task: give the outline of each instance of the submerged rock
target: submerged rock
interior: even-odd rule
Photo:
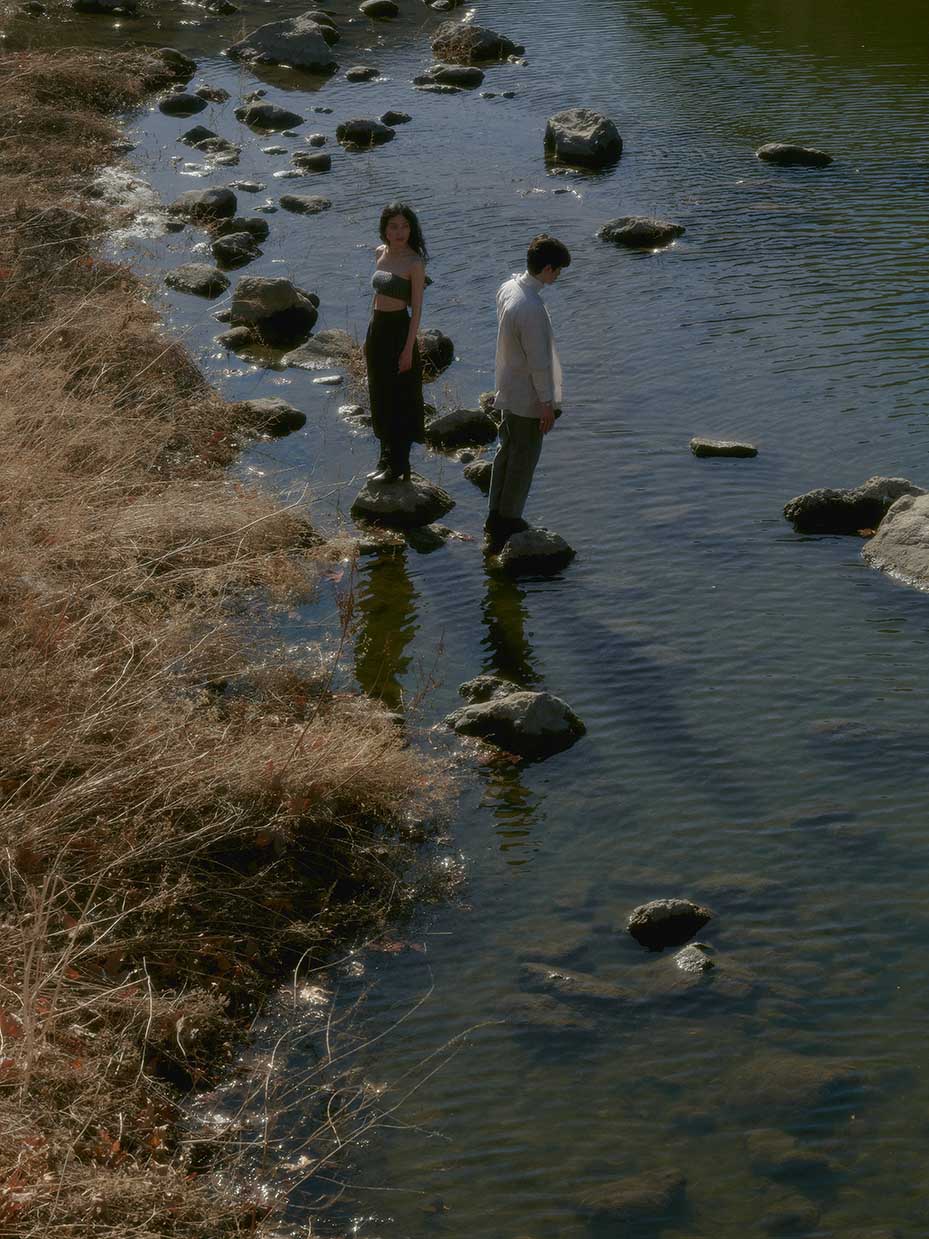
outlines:
[[[546,151],[552,158],[565,163],[596,167],[603,167],[613,163],[622,155],[622,140],[612,120],[589,108],[576,107],[564,110],[552,116],[547,123],[544,142]]]
[[[802,1196],[795,1196],[781,1202],[761,1216],[758,1226],[766,1234],[777,1236],[806,1236],[817,1229],[820,1216],[820,1212],[817,1206]]]
[[[259,217],[245,217],[233,216],[232,218],[220,220],[213,223],[210,228],[211,233],[218,237],[245,232],[249,234],[258,242],[266,240],[271,232],[267,221]]]
[[[916,496],[907,495],[895,500],[882,520],[875,536],[866,543],[862,550],[862,558],[872,566],[900,577],[909,583],[922,587],[929,587],[929,494]]]
[[[784,517],[792,523],[798,532],[817,534],[854,534],[863,529],[876,529],[894,502],[904,495],[917,496],[926,494],[925,490],[906,479],[875,476],[854,489],[817,489],[791,499],[784,507]]]
[[[667,1220],[683,1205],[686,1188],[686,1177],[676,1170],[651,1170],[641,1174],[627,1177],[589,1189],[581,1195],[578,1202],[581,1212],[595,1219],[613,1224],[628,1224],[659,1223]]]
[[[400,481],[389,483],[368,482],[356,498],[350,511],[354,519],[396,528],[407,528],[428,525],[454,508],[454,501],[443,489],[415,475],[410,481]]]
[[[756,446],[748,443],[733,441],[717,440],[695,437],[690,440],[690,450],[696,457],[726,457],[749,458],[757,456],[758,450]]]
[[[509,55],[524,53],[525,48],[507,37],[487,28],[471,23],[445,22],[437,30],[431,44],[433,52],[439,61],[450,64],[468,64],[506,60]]]
[[[193,262],[181,266],[167,273],[165,277],[165,283],[176,290],[213,299],[229,287],[229,279],[221,272],[208,264]]]
[[[507,999],[502,1010],[503,1019],[518,1032],[529,1035],[542,1035],[548,1037],[591,1035],[597,1027],[591,1018],[579,1013],[566,1004],[544,994],[527,994]]]
[[[783,166],[794,166],[823,167],[832,163],[832,157],[824,152],[815,148],[795,144],[781,143],[768,143],[758,148],[755,153],[759,159]]]
[[[655,248],[668,245],[685,232],[685,227],[672,222],[651,217],[627,216],[609,221],[598,230],[597,235],[600,239],[630,248]]]
[[[746,1141],[747,1149],[752,1169],[755,1174],[774,1179],[785,1179],[815,1176],[820,1182],[836,1169],[831,1159],[822,1153],[804,1146],[795,1137],[776,1129],[749,1132]]]
[[[304,123],[304,118],[293,112],[273,104],[261,101],[235,109],[235,116],[244,123],[254,128],[270,132],[290,129]]]
[[[629,994],[624,989],[599,979],[592,975],[570,971],[551,964],[527,962],[521,966],[520,979],[523,988],[552,996],[562,1002],[599,1007],[614,1008],[629,1001]]]
[[[226,54],[231,58],[259,64],[285,64],[297,69],[322,72],[335,70],[338,66],[332,55],[327,31],[331,30],[338,37],[336,29],[313,19],[310,13],[295,18],[268,23],[263,25],[229,48]]]
[[[196,125],[180,136],[177,140],[187,145],[194,146],[205,140],[217,137],[216,133],[203,125]]]
[[[795,1119],[812,1110],[844,1100],[849,1102],[860,1088],[861,1078],[857,1068],[847,1060],[775,1051],[768,1054],[757,1055],[741,1063],[726,1079],[726,1092],[734,1106],[742,1112],[766,1114],[769,1121]]]
[[[353,118],[338,125],[336,131],[337,141],[347,149],[365,149],[388,142],[395,137],[393,129],[377,120],[364,118]]]
[[[306,415],[284,400],[276,397],[267,397],[237,402],[233,406],[233,412],[239,421],[256,433],[269,435],[277,437],[289,434],[302,428],[306,422]]]
[[[574,559],[576,552],[560,535],[544,528],[531,528],[514,534],[508,538],[498,557],[499,566],[508,574],[514,576],[526,574],[545,575],[560,572]]]
[[[633,909],[626,924],[627,931],[642,945],[654,950],[683,944],[713,918],[710,910],[684,898],[667,898],[654,900]]]
[[[583,723],[564,701],[547,692],[520,691],[495,697],[486,702],[467,706],[448,715],[445,720],[458,734],[478,737],[517,755],[532,759],[541,759],[564,750],[574,744],[586,731]]]

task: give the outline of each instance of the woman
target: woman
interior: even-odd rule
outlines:
[[[410,480],[410,444],[424,440],[424,415],[421,362],[416,341],[421,318],[427,251],[418,220],[411,207],[395,201],[383,209],[378,227],[382,243],[376,250],[376,269],[371,279],[374,292],[373,310],[365,341],[365,355],[373,430],[382,447],[377,468],[368,477],[375,482]]]

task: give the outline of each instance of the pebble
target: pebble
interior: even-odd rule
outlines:
[[[336,386],[342,384],[344,378],[340,375],[336,374],[334,375],[326,375],[317,377],[312,380],[314,385]]]
[[[321,114],[330,114],[334,111],[332,107],[321,105],[315,105],[312,109],[313,112]]]
[[[288,148],[278,145],[273,145],[261,148],[262,152],[269,155],[282,155],[288,153]]]

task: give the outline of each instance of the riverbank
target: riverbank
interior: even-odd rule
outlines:
[[[100,258],[100,242],[115,221],[79,192],[95,168],[112,161],[119,137],[112,115],[137,104],[168,76],[161,61],[140,54],[27,52],[0,57],[5,140],[0,161],[0,329],[3,333],[0,450],[0,602],[4,694],[0,740],[5,905],[0,1010],[0,1224],[7,1235],[209,1235],[257,1233],[265,1205],[218,1190],[214,1171],[235,1169],[237,1143],[182,1131],[178,1098],[222,1072],[264,993],[298,962],[312,967],[340,934],[376,928],[399,906],[417,832],[397,829],[403,815],[428,813],[444,793],[442,776],[369,701],[332,692],[331,661],[311,653],[297,660],[264,642],[255,615],[309,594],[343,570],[349,544],[319,537],[303,507],[230,481],[225,471],[249,432],[237,407],[221,401],[180,345],[164,334],[134,273]],[[353,625],[353,596],[347,588],[337,598],[344,644]]]

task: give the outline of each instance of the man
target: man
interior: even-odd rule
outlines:
[[[498,337],[496,351],[496,388],[494,408],[502,413],[498,449],[493,464],[488,514],[485,526],[485,552],[497,554],[512,534],[529,528],[522,516],[544,437],[551,430],[560,411],[561,369],[555,348],[551,323],[540,293],[572,262],[569,251],[561,242],[545,233],[532,239],[527,250],[527,271],[504,282],[497,292]]]

